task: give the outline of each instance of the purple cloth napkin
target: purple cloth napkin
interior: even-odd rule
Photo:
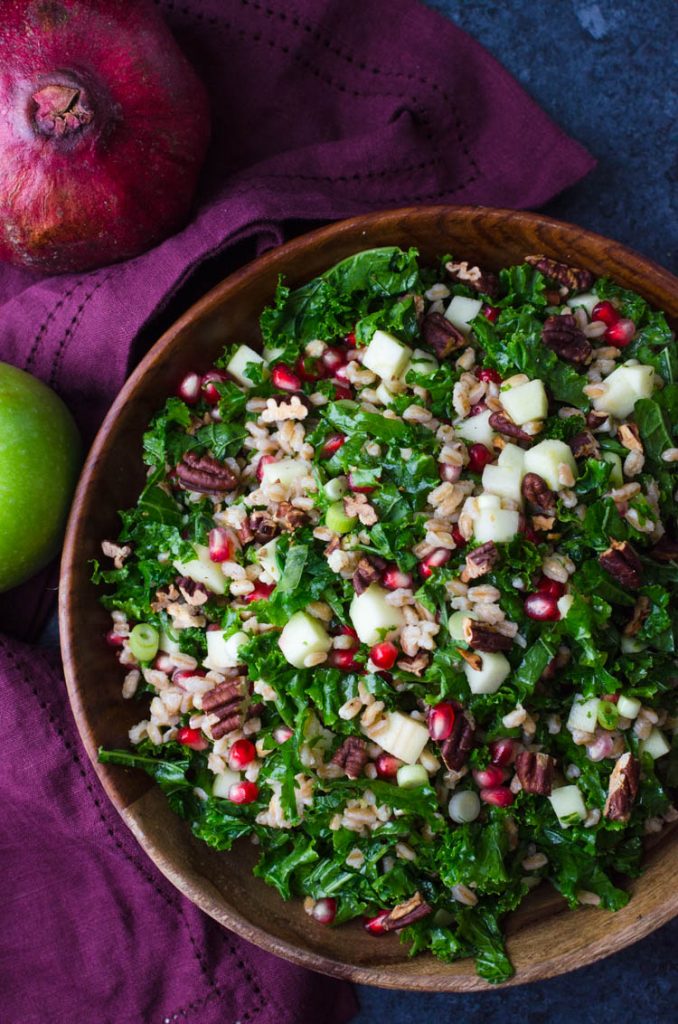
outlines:
[[[38,279],[17,269],[0,268],[0,357],[35,374],[56,388],[71,408],[88,440],[137,357],[136,339],[151,333],[168,301],[204,262],[248,240],[252,254],[282,241],[284,222],[328,220],[374,209],[419,203],[478,203],[514,207],[537,207],[592,169],[592,157],[559,130],[479,44],[445,20],[409,0],[294,0],[185,1],[179,5],[159,3],[213,97],[214,138],[193,218],[184,230],[138,259],[85,274]],[[0,638],[0,684],[3,712],[1,759],[6,797],[0,832],[0,868],[4,882],[0,1017],[14,1024],[69,1024],[78,1019],[120,1024],[192,1021],[202,1024],[289,1024],[321,1019],[327,1024],[348,1020],[356,1005],[349,989],[270,957],[220,928],[179,895],[156,871],[108,804],[74,730],[57,659],[17,641]],[[31,637],[53,601],[55,572],[0,599],[0,620],[5,630]]]

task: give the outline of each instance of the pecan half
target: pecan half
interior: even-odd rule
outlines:
[[[598,560],[601,566],[624,588],[637,589],[642,583],[642,564],[638,555],[629,542],[613,540],[611,546],[599,556]]]
[[[632,807],[638,793],[640,774],[640,762],[628,751],[619,757],[612,772],[609,782],[608,793],[604,808],[604,816],[610,820],[623,821],[629,821]]]
[[[291,503],[284,501],[279,503],[275,512],[275,518],[281,529],[285,532],[292,532],[303,525],[306,521],[306,514],[303,510],[295,508]]]
[[[264,544],[267,543],[275,537],[278,531],[278,526],[273,516],[267,511],[260,510],[254,512],[249,516],[248,525],[254,539]]]
[[[160,589],[156,592],[154,601],[152,601],[150,606],[152,611],[158,612],[167,608],[179,598],[179,592],[174,584],[170,584],[166,589]]]
[[[363,593],[372,583],[376,583],[380,578],[384,566],[380,566],[381,559],[378,559],[373,556],[362,556],[352,577],[352,581],[355,592],[359,595]]]
[[[499,559],[499,551],[493,541],[489,541],[482,545],[467,554],[465,563],[465,567],[461,575],[462,582],[466,583],[473,579],[476,579],[490,572]]]
[[[244,719],[243,712],[243,704],[245,685],[244,680],[238,679],[219,684],[211,691],[202,696],[202,710],[206,713],[217,716],[218,721],[210,726],[212,737],[216,740],[241,727]]]
[[[596,439],[590,430],[585,430],[571,438],[568,443],[575,459],[584,458],[599,458],[600,454],[600,447]]]
[[[631,451],[644,452],[643,444],[640,438],[640,434],[638,426],[634,423],[627,423],[619,425],[617,435],[620,442],[627,450]]]
[[[673,561],[678,561],[678,539],[672,538],[665,534],[650,551],[649,554],[655,561],[666,563]]]
[[[405,927],[427,916],[432,912],[432,908],[426,903],[420,893],[416,892],[411,898],[396,906],[380,923],[385,932],[395,931]]]
[[[542,254],[526,255],[524,261],[539,271],[549,280],[557,283],[567,290],[567,295],[571,292],[584,292],[590,289],[595,279],[593,274],[585,269],[571,266],[552,259]]]
[[[623,632],[624,636],[635,636],[640,630],[645,620],[649,615],[651,607],[650,599],[646,596],[642,595],[637,598],[631,620],[625,626]]]
[[[419,651],[415,656],[411,657],[407,656],[403,656],[398,660],[397,665],[402,671],[410,673],[416,676],[421,676],[428,666],[431,657],[424,651]]]
[[[499,279],[494,273],[482,270],[476,265],[469,265],[468,261],[462,261],[458,263],[451,261],[445,264],[445,269],[453,280],[473,288],[476,292],[486,294],[492,298],[496,298],[499,293]]]
[[[441,359],[466,345],[466,340],[461,331],[448,321],[442,313],[435,312],[427,315],[423,321],[421,331],[423,340],[436,354]]]
[[[357,779],[361,775],[368,758],[365,741],[359,737],[351,736],[344,740],[331,759],[331,763],[336,764],[343,768],[350,779]]]
[[[181,594],[188,605],[199,607],[207,602],[209,598],[207,591],[204,585],[188,577],[179,577],[176,582]]]
[[[133,551],[132,546],[128,545],[121,546],[105,539],[101,544],[102,553],[107,557],[113,559],[114,569],[121,569],[125,561]]]
[[[586,422],[589,429],[593,431],[599,430],[609,419],[609,415],[603,412],[599,412],[595,410],[588,411],[586,418]]]
[[[181,487],[187,490],[212,495],[218,495],[236,489],[238,481],[233,471],[228,467],[209,455],[199,455],[190,451],[185,453],[182,460],[176,467],[176,477]]]
[[[506,436],[512,437],[520,441],[530,443],[535,439],[510,420],[504,413],[498,412],[494,412],[489,418],[489,425],[497,432]]]
[[[527,473],[523,479],[521,486],[521,492],[527,503],[533,510],[549,516],[556,511],[557,503],[557,495],[548,486],[542,477],[534,473]]]
[[[555,768],[555,759],[546,753],[522,751],[516,758],[515,765],[516,773],[524,791],[531,793],[547,796],[551,794]]]
[[[509,650],[512,646],[512,638],[500,632],[492,625],[475,621],[470,619],[465,619],[464,630],[464,636],[468,644],[474,649],[483,652],[492,652]]]
[[[475,722],[470,713],[463,709],[457,709],[451,735],[439,745],[440,755],[447,769],[453,771],[458,771],[466,764],[474,744],[475,728]]]
[[[592,354],[592,348],[591,344],[579,327],[573,315],[565,314],[550,316],[544,323],[542,330],[542,339],[545,345],[554,352],[562,359],[576,365],[583,365],[590,361]]]

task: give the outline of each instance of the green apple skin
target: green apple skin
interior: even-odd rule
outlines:
[[[0,361],[0,593],[21,583],[47,564],[58,550],[81,460],[81,442],[75,423],[63,402],[52,390],[31,375]]]

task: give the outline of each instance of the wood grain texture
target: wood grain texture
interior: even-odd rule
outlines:
[[[227,341],[260,345],[257,323],[262,307],[271,300],[280,273],[295,287],[339,260],[362,249],[387,244],[418,247],[425,261],[449,251],[495,269],[538,252],[611,276],[668,313],[674,327],[678,324],[678,281],[666,271],[616,243],[573,226],[531,214],[474,207],[424,207],[387,212],[352,219],[312,233],[271,252],[221,283],[185,314],[159,340],[128,381],[110,411],[87,459],[72,507],[62,560],[60,594],[60,623],[65,671],[72,708],[84,743],[110,799],[161,871],[187,896],[219,922],[266,949],[315,970],[367,984],[424,991],[467,991],[487,988],[468,959],[448,966],[427,955],[409,960],[396,935],[374,940],[357,923],[329,930],[313,923],[298,903],[284,904],[275,891],[250,874],[256,850],[244,841],[229,853],[215,852],[193,838],[187,826],[171,812],[159,790],[143,774],[96,763],[98,746],[125,746],[127,730],[140,716],[140,706],[120,699],[121,671],[103,640],[110,619],[98,603],[98,592],[89,581],[88,560],[99,556],[101,540],[117,533],[116,510],[134,503],[145,476],[139,453],[141,436],[149,420],[187,370],[205,371]],[[507,920],[508,948],[517,972],[510,985],[546,978],[589,964],[639,939],[678,913],[678,831],[674,830],[646,853],[644,877],[628,884],[633,897],[627,907],[614,914],[587,908],[568,914],[561,899],[543,885]]]

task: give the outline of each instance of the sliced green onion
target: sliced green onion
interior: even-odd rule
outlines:
[[[404,765],[399,768],[397,774],[397,782],[399,787],[404,788],[414,788],[428,784],[429,780],[427,772],[423,765],[417,764],[412,765]]]
[[[605,700],[601,700],[598,706],[597,715],[597,719],[602,728],[609,730],[614,729],[617,725],[620,715],[616,704]]]
[[[159,646],[159,633],[152,625],[145,623],[139,623],[132,630],[129,637],[129,645],[133,655],[138,661],[143,662],[149,661],[153,659],[157,653]]]

